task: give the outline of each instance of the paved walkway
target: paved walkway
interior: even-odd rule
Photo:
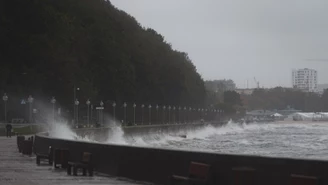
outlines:
[[[16,137],[8,138],[4,137],[0,137],[0,184],[3,185],[100,185],[104,184],[109,185],[132,185],[145,184],[118,178],[102,175],[95,172],[95,175],[92,177],[78,176],[71,176],[67,175],[65,170],[59,169],[55,169],[51,166],[45,164],[43,165],[37,166],[35,156],[30,157],[19,153],[16,144]]]

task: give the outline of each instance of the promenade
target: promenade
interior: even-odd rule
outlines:
[[[70,176],[66,174],[66,170],[60,169],[55,169],[51,166],[44,164],[37,166],[35,156],[28,156],[20,154],[18,151],[16,143],[16,138],[15,136],[11,138],[0,137],[0,184],[3,185],[100,185],[104,184],[109,185],[132,185],[147,184],[145,183],[139,183],[125,179],[115,177],[111,177],[97,173],[97,171],[93,177],[85,176]]]

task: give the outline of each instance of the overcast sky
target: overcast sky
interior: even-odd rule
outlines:
[[[318,70],[319,83],[328,83],[328,0],[110,0],[113,4],[136,18],[138,22],[145,27],[151,27],[164,36],[166,41],[172,44],[173,48],[187,52],[200,73],[205,80],[214,79],[231,79],[235,81],[238,87],[245,88],[248,80],[250,87],[255,87],[254,77],[259,81],[261,86],[267,87],[282,86],[291,86],[291,71],[295,68],[312,68]],[[306,59],[325,59],[322,61],[310,61]]]

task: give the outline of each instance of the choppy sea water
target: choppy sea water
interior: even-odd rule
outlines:
[[[126,138],[120,126],[115,128],[114,134],[110,134],[106,143],[137,146],[175,149],[179,150],[198,151],[213,152],[217,153],[234,154],[252,155],[276,157],[299,158],[312,159],[321,159],[328,160],[328,122],[297,122],[292,121],[288,122],[265,123],[247,124],[241,124],[230,122],[226,125],[221,127],[214,127],[210,125],[198,130],[181,132],[167,135],[162,134],[160,135],[156,134],[150,135],[137,136]],[[57,124],[56,128],[52,130],[51,136],[60,138],[81,140],[94,142],[87,137],[81,138],[65,126],[61,126]],[[186,138],[178,137],[185,134]]]
[[[220,128],[209,126],[201,130],[195,132],[187,133],[187,138],[169,138],[162,142],[150,142],[149,145],[157,147],[199,151],[206,151],[218,153],[255,155],[277,157],[299,158],[316,159],[323,159],[328,160],[328,122],[309,122],[305,123],[293,122],[262,123],[252,124],[236,124],[231,122]]]

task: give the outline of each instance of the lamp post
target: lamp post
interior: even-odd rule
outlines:
[[[90,115],[91,125],[93,125],[93,105],[91,103],[91,110]]]
[[[159,120],[158,113],[159,107],[160,106],[156,105],[156,120],[158,125]]]
[[[151,110],[152,106],[150,105],[148,106],[149,110],[149,126],[151,123]]]
[[[171,106],[169,106],[168,109],[169,110],[168,117],[168,122],[170,125],[170,116]]]
[[[5,124],[7,121],[7,105],[8,97],[6,93],[5,92],[3,96],[4,106],[4,110]]]
[[[166,106],[164,104],[163,109],[163,116],[162,121],[164,125],[165,123],[165,112]]]
[[[123,105],[124,109],[124,123],[127,127],[126,116],[126,110],[127,104],[125,101]]]
[[[101,106],[100,113],[101,116],[100,117],[101,121],[100,119],[101,125],[103,125],[104,118],[103,114],[104,104],[102,100],[100,102],[100,108]]]
[[[176,107],[174,105],[173,110],[173,123],[175,124],[176,123],[175,121],[176,111],[175,113]]]
[[[184,123],[186,123],[186,112],[187,108],[185,106],[184,108]]]
[[[112,105],[113,109],[113,113],[114,121],[116,121],[116,115],[115,115],[116,113],[115,109],[116,111],[116,102],[114,101]]]
[[[181,107],[179,105],[178,112],[178,123],[181,123]]]
[[[53,105],[53,125],[55,122],[55,105],[56,101],[55,97],[52,97],[51,102]]]
[[[32,104],[34,100],[34,99],[31,95],[28,97],[29,109],[29,123],[33,122],[32,121]]]
[[[86,101],[87,109],[87,120],[88,128],[90,125],[89,112],[90,112],[89,108],[91,103],[89,99]]]
[[[76,113],[75,117],[76,121],[76,126],[78,126],[78,116],[79,118],[78,113],[78,108],[79,102],[77,98],[75,101],[75,107]]]
[[[191,123],[191,112],[192,108],[190,107],[189,106],[189,110],[188,119],[189,123]]]
[[[144,104],[141,105],[142,111],[142,124],[143,126],[144,114]]]
[[[136,116],[135,118],[136,114],[136,111],[135,113],[136,110],[135,111],[136,108],[136,104],[134,102],[133,107],[133,113],[134,111],[133,115],[134,125],[136,125],[136,121],[135,123],[136,120]]]
[[[77,97],[76,96],[76,91],[79,91],[80,89],[81,88],[77,88],[74,84],[74,86],[73,89],[74,87],[73,92],[74,95],[73,100],[74,107],[74,111],[73,115],[74,114],[73,116],[74,118],[73,117],[74,123],[77,122],[76,119],[77,115],[76,104]]]

